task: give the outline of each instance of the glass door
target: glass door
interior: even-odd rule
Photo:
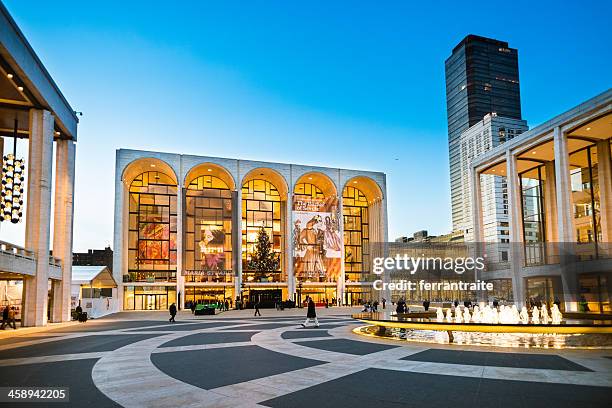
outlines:
[[[157,309],[156,304],[156,295],[145,295],[145,310],[155,310]]]

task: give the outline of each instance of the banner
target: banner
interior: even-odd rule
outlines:
[[[298,281],[325,282],[336,282],[341,274],[342,251],[342,241],[339,229],[339,218],[337,200],[336,196],[325,199],[305,198],[301,196],[295,196],[293,203],[293,231],[292,235],[293,239],[294,272]]]

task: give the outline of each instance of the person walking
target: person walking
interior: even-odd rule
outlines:
[[[175,323],[175,317],[177,313],[177,308],[175,304],[173,303],[172,303],[169,309],[170,316],[169,322]]]
[[[12,305],[8,313],[8,325],[11,326],[16,330],[15,311],[14,305],[13,307]]]
[[[300,325],[305,328],[308,323],[312,320],[314,320],[315,326],[315,327],[319,327],[319,323],[316,314],[315,304],[312,298],[308,298],[307,316],[305,322]]]
[[[229,309],[230,305],[229,307],[229,302],[226,298],[224,305],[225,305],[225,310],[227,311],[231,310]]]
[[[258,299],[254,306],[255,308],[254,318],[256,316],[261,316],[260,309],[260,302]]]
[[[382,298],[382,305],[383,311],[386,307],[386,299],[384,298]]]

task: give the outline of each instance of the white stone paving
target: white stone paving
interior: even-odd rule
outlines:
[[[328,316],[320,329],[325,329],[326,324],[344,323],[341,327],[327,329],[331,336],[284,339],[280,336],[286,331],[302,330],[300,316],[290,320],[277,320],[273,318],[228,320],[223,318],[191,321],[174,327],[168,324],[103,331],[70,333],[52,333],[58,337],[34,339],[0,347],[0,352],[20,347],[88,336],[138,334],[153,334],[157,336],[132,343],[113,351],[5,359],[0,361],[0,367],[83,359],[98,359],[91,373],[95,386],[110,399],[125,407],[260,407],[261,402],[311,387],[371,368],[450,376],[596,386],[612,387],[612,360],[603,357],[612,353],[604,350],[526,350],[487,348],[487,352],[543,353],[557,355],[594,371],[574,371],[469,365],[403,360],[401,358],[432,348],[454,348],[460,350],[483,350],[478,348],[458,346],[445,346],[393,341],[356,335],[351,331],[359,325],[343,316],[334,317]],[[322,362],[322,364],[207,390],[183,382],[168,375],[152,363],[151,354],[246,346],[256,346],[278,353]],[[332,340],[347,339],[392,346],[396,347],[364,355],[356,355],[308,347],[307,342]],[[251,340],[241,342],[161,347],[166,342],[199,333],[253,332]],[[288,323],[280,328],[257,331],[253,326],[271,323]],[[205,327],[203,323],[223,321],[229,325]],[[191,330],[179,330],[194,323],[200,325]],[[168,330],[146,330],[161,327]]]

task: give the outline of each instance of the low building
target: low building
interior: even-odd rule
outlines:
[[[117,284],[109,268],[105,266],[73,266],[72,271],[71,300],[71,305],[74,310],[79,304],[83,311],[87,313],[89,318],[97,318],[114,312],[118,310],[118,303]]]
[[[86,252],[78,253],[73,253],[73,265],[78,266],[90,266],[103,265],[108,267],[111,272],[112,270],[113,256],[113,252],[109,245],[104,250],[95,249],[90,249]]]
[[[357,304],[373,298],[371,267],[372,244],[387,241],[386,178],[384,173],[354,170],[120,149],[116,156],[114,254],[113,276],[120,284],[122,310],[167,309],[170,304],[207,303],[227,300],[235,306],[238,299],[248,306],[257,301],[268,306],[279,300],[303,301],[307,295],[319,302]],[[257,270],[253,265],[262,232],[266,234],[278,261],[278,265],[270,270]]]
[[[484,176],[503,176],[507,181],[509,237],[510,249],[507,261],[489,265],[489,269],[483,277],[511,290],[515,302],[520,306],[526,303],[551,303],[557,300],[563,303],[566,309],[608,313],[612,311],[612,263],[610,243],[612,236],[612,168],[610,140],[612,136],[612,89],[601,94],[493,149],[472,161],[470,182],[472,187],[474,241],[487,247],[484,231],[483,194]]]

